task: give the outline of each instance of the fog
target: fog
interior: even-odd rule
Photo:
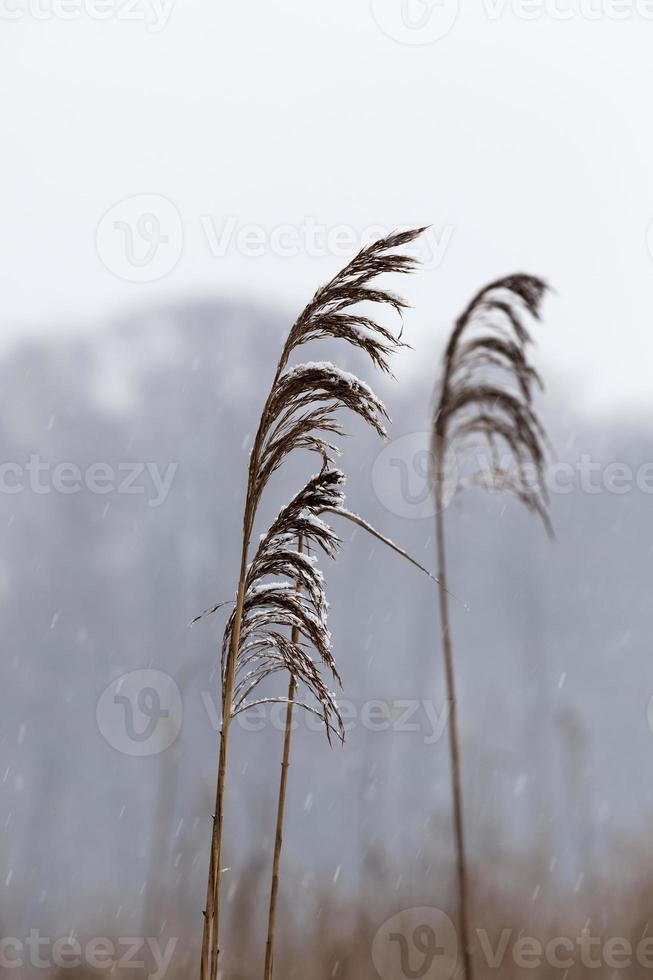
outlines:
[[[392,418],[387,444],[349,418],[343,457],[348,505],[435,572],[435,525],[427,460],[433,391],[451,324],[483,284],[518,271],[543,277],[550,285],[531,356],[547,385],[536,401],[553,447],[546,472],[555,537],[507,495],[468,491],[450,502],[445,513],[473,924],[495,944],[507,928],[513,937],[498,967],[475,932],[476,976],[522,977],[514,938],[623,937],[634,946],[648,939],[652,888],[647,862],[653,799],[647,776],[653,741],[651,639],[653,264],[651,0],[368,0],[364,2],[203,4],[186,0],[0,0],[0,116],[3,136],[0,238],[0,579],[5,647],[0,695],[0,965],[18,979],[135,975],[128,962],[65,962],[49,948],[56,939],[150,938],[140,975],[175,980],[197,975],[218,764],[221,636],[236,592],[249,452],[284,337],[304,303],[363,246],[394,229],[427,226],[413,247],[421,272],[389,285],[406,296],[405,347],[394,360],[395,380],[373,377],[366,359],[326,343],[310,351],[372,380]],[[343,683],[337,695],[347,726],[345,745],[329,745],[315,720],[300,713],[292,747],[281,879],[276,976],[285,980],[451,979],[455,963],[387,964],[379,952],[426,925],[444,942],[457,915],[447,703],[436,584],[364,532],[334,520],[344,545],[337,562],[323,561],[333,647]],[[283,711],[268,705],[234,722],[225,832],[224,980],[246,980],[261,973],[283,726]],[[317,465],[299,454],[269,482],[254,531],[257,536]],[[592,967],[585,961],[564,968],[547,957],[529,975],[582,980]],[[622,967],[604,952],[597,975],[611,980]],[[652,953],[623,969],[640,980]],[[31,942],[44,956],[19,959]]]
[[[49,935],[156,935],[177,925],[190,945],[199,940],[217,754],[217,665],[224,610],[188,626],[195,614],[234,593],[248,448],[276,357],[283,317],[253,304],[184,303],[120,319],[91,336],[20,344],[2,361],[2,459],[16,462],[2,494],[2,583],[6,650],[2,691],[3,925],[10,937],[41,927]],[[652,544],[647,529],[651,487],[640,477],[653,449],[646,426],[593,424],[577,417],[570,393],[553,377],[540,405],[563,468],[551,500],[555,541],[516,503],[470,490],[447,509],[464,763],[469,845],[473,860],[502,868],[500,880],[524,898],[538,886],[540,907],[564,894],[587,904],[597,877],[627,888],[640,882],[639,847],[650,819],[651,792],[643,775],[651,748],[650,575]],[[333,745],[303,720],[294,742],[284,862],[311,892],[310,880],[332,880],[333,897],[358,894],[370,851],[385,855],[388,887],[423,868],[426,852],[437,882],[452,869],[446,708],[434,583],[366,536],[343,528],[343,557],[326,567],[334,648],[343,678],[350,728],[345,746]],[[389,449],[354,423],[344,457],[350,505],[433,568],[434,522],[423,502],[425,478],[418,464],[430,407],[430,385],[381,386],[393,420]],[[281,737],[281,719],[266,715],[236,725],[226,844],[233,885],[256,856],[269,853]],[[173,703],[157,672],[175,679],[181,703],[171,716],[171,741],[130,741],[126,711],[113,703],[117,679],[143,669],[169,709]],[[260,523],[275,512],[313,465],[307,457],[272,483]],[[625,492],[607,464],[629,464],[633,485]],[[148,725],[127,685],[141,734]],[[79,467],[62,477],[63,462]],[[351,354],[347,366],[364,366]]]

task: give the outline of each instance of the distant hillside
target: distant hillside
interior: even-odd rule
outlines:
[[[0,459],[25,469],[31,455],[48,466],[38,477],[50,491],[0,492],[0,591],[3,613],[3,657],[0,821],[3,826],[0,917],[13,936],[32,926],[87,932],[109,920],[128,935],[150,916],[160,887],[181,915],[195,916],[202,907],[218,741],[210,718],[223,613],[187,628],[195,613],[233,594],[247,451],[277,358],[283,320],[253,307],[196,303],[128,318],[90,336],[18,347],[0,363]],[[588,866],[612,867],[609,854],[650,821],[651,793],[647,777],[653,745],[646,708],[653,689],[653,499],[645,492],[587,494],[578,489],[553,498],[555,543],[515,504],[474,494],[450,507],[451,587],[470,607],[454,603],[470,849],[492,859],[536,853],[558,856],[553,880],[573,883]],[[286,857],[289,867],[332,877],[338,889],[354,889],[365,872],[360,856],[377,846],[409,868],[427,849],[445,872],[450,858],[447,753],[444,738],[434,742],[444,702],[434,591],[428,581],[358,532],[328,574],[333,639],[355,725],[344,748],[330,749],[310,731],[293,744]],[[433,566],[431,518],[413,519],[420,490],[420,437],[398,444],[396,459],[373,465],[383,447],[354,422],[343,465],[350,474],[350,505]],[[151,758],[123,755],[105,741],[96,721],[97,701],[112,679],[142,667],[175,675],[183,696],[183,727],[174,748]],[[261,848],[271,832],[272,814],[266,804],[278,776],[279,734],[268,723],[262,732],[238,730],[230,792],[230,865]],[[550,398],[541,404],[561,459],[653,461],[651,429],[598,431],[576,422],[572,406]],[[142,467],[129,492],[54,492],[52,471],[60,463],[73,463],[83,476],[98,462],[124,477]],[[425,429],[431,385],[381,386],[397,438]],[[271,486],[266,513],[273,513],[294,486],[292,468]],[[173,478],[164,500],[147,473],[153,470]],[[387,725],[367,702],[380,698],[394,713]],[[168,861],[152,855],[160,840],[172,841]]]

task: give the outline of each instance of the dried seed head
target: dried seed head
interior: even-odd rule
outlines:
[[[297,703],[322,717],[328,735],[333,732],[343,739],[344,729],[335,698],[322,677],[322,667],[339,683],[327,623],[327,604],[323,579],[315,561],[320,550],[333,559],[341,542],[322,516],[329,512],[352,518],[344,506],[344,475],[332,465],[339,452],[332,439],[343,434],[337,415],[342,407],[356,413],[381,436],[385,436],[386,408],[366,383],[328,362],[310,362],[289,367],[289,355],[306,342],[328,338],[341,339],[366,352],[379,370],[389,372],[388,357],[403,345],[400,336],[370,317],[351,310],[362,302],[385,306],[401,314],[404,301],[373,284],[376,277],[385,272],[409,272],[415,268],[416,260],[395,250],[417,238],[422,229],[387,236],[360,252],[336,277],[319,290],[290,330],[265,407],[251,454],[245,520],[245,541],[249,542],[260,498],[270,478],[293,450],[302,449],[319,454],[323,467],[282,510],[261,539],[247,571],[236,658],[232,714],[277,698],[258,697],[261,683],[281,671],[290,671],[309,699]],[[222,658],[223,685],[226,679],[237,613],[233,611],[225,629]]]
[[[495,281],[479,292],[456,322],[445,352],[443,375],[433,419],[433,454],[436,470],[436,487],[442,488],[444,446],[451,446],[461,464],[471,467],[462,474],[457,490],[472,485],[511,492],[542,519],[547,529],[551,531],[545,482],[546,435],[533,404],[533,385],[542,387],[540,376],[528,361],[527,346],[532,341],[524,317],[539,318],[541,302],[547,287],[543,281],[533,276],[519,274]]]

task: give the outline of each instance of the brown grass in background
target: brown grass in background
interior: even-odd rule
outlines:
[[[636,963],[617,969],[607,961],[603,951],[612,940],[625,938],[635,949],[643,937],[652,936],[653,881],[640,859],[641,871],[619,877],[619,868],[624,866],[623,854],[590,875],[588,896],[581,906],[572,884],[538,877],[545,854],[519,857],[505,852],[494,860],[469,867],[475,898],[473,933],[479,949],[474,960],[477,980],[599,980],[645,980],[653,971]],[[276,943],[275,970],[285,980],[380,980],[372,959],[372,941],[383,923],[402,909],[433,905],[455,918],[456,906],[449,901],[456,884],[456,873],[442,850],[424,857],[422,864],[396,865],[380,850],[371,849],[362,857],[366,872],[359,891],[353,893],[333,881],[331,876],[313,877],[306,888],[304,867],[288,867],[281,897],[283,916]],[[221,970],[227,980],[256,980],[262,970],[269,878],[268,852],[251,853],[224,908],[225,957]],[[198,950],[190,938],[195,914],[193,908],[174,906],[167,891],[160,904],[167,918],[166,934],[180,937],[166,980],[185,980],[194,972]],[[544,947],[552,940],[565,937],[575,946],[573,967],[563,968],[545,963],[527,967],[514,962],[517,942],[532,938]],[[591,954],[602,962],[597,967],[583,966],[578,943],[584,929],[600,940],[602,949]],[[54,971],[57,980],[98,980],[108,972],[83,969]],[[507,943],[497,966],[488,961],[477,931],[492,951],[498,950],[507,930]],[[152,966],[142,970],[126,969],[110,973],[119,980],[144,980]],[[648,845],[645,840],[631,842],[629,859],[635,864]],[[391,969],[382,980],[408,980],[404,971]],[[421,958],[413,949],[411,962],[418,977]],[[445,980],[438,972],[424,975],[427,980]],[[491,851],[490,840],[479,843],[483,851]],[[461,956],[453,980],[461,976]],[[560,947],[558,957],[567,955]]]

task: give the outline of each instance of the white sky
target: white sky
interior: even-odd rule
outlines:
[[[142,19],[127,20],[126,0],[102,0],[115,14],[102,23],[74,7],[92,0],[65,0],[75,19],[34,16],[56,0],[33,0],[18,19],[7,18],[22,0],[0,0],[0,88],[3,188],[0,216],[0,325],[4,342],[29,331],[92,330],[114,313],[190,294],[241,296],[294,311],[345,261],[323,244],[307,256],[301,230],[307,218],[325,230],[344,225],[359,237],[367,227],[432,223],[446,248],[440,264],[401,286],[416,308],[409,321],[410,339],[418,347],[403,369],[432,368],[450,321],[472,293],[489,278],[519,270],[545,275],[557,290],[540,334],[539,364],[550,377],[575,384],[579,409],[595,412],[642,412],[653,408],[653,263],[647,251],[647,229],[653,217],[653,20],[644,16],[645,0],[556,0],[566,19],[548,7],[531,21],[500,0],[464,0],[450,33],[430,44],[400,43],[395,36],[422,41],[451,15],[455,0],[429,10],[421,0],[407,0],[406,16],[426,22],[422,31],[403,27],[401,0],[238,0],[178,0],[157,32]],[[108,216],[95,243],[99,220],[116,202],[136,195],[163,195],[171,204],[145,197],[142,211],[155,211],[169,240],[157,255],[165,272],[166,254],[177,260],[170,272],[154,282],[123,281],[103,265],[124,262],[125,227],[114,224],[139,215],[138,201]],[[231,236],[221,257],[212,252],[206,232],[209,223],[218,239],[233,226],[256,225],[266,237],[259,256],[252,256]],[[282,225],[294,229],[294,258],[281,256],[268,236]],[[149,0],[136,0],[151,22],[161,17]]]

